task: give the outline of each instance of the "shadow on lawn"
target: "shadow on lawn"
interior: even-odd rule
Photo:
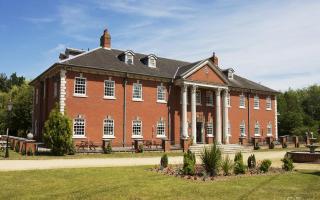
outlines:
[[[320,171],[297,171],[302,174],[307,174],[311,175],[320,176]]]

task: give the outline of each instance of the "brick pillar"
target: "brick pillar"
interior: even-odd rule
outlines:
[[[134,147],[136,152],[140,151],[139,150],[139,145],[143,144],[143,141],[141,140],[134,140]]]
[[[280,136],[280,141],[282,145],[282,147],[285,147],[287,144],[287,136]]]
[[[206,136],[206,140],[207,144],[213,144],[214,142],[214,136]]]
[[[273,137],[272,136],[268,136],[267,138],[266,136],[266,142],[269,146],[273,141]]]
[[[162,141],[162,147],[165,153],[166,152],[167,152],[171,150],[170,144],[170,140],[164,139]]]
[[[292,136],[292,139],[295,146],[295,148],[299,148],[299,137],[297,136]]]
[[[239,137],[239,144],[242,145],[246,144],[247,143],[246,138],[247,137]]]
[[[183,151],[183,152],[187,152],[189,148],[190,142],[189,144],[189,139],[181,139],[181,144]]]

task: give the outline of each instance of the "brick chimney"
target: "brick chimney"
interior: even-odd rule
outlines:
[[[218,66],[218,58],[215,54],[215,52],[213,52],[212,56],[210,58],[211,61],[213,62],[214,66]]]
[[[105,29],[102,36],[100,38],[100,46],[106,48],[111,48],[111,37],[109,31],[108,33],[108,29]]]

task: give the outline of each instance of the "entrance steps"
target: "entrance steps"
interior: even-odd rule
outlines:
[[[252,147],[245,146],[237,144],[220,144],[218,146],[223,154],[234,154],[240,151],[243,153],[251,153],[252,151]],[[208,148],[213,144],[197,144],[189,147],[190,151],[194,153],[195,153],[195,155],[199,156],[205,147]]]

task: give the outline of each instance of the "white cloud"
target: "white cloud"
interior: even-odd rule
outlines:
[[[23,17],[25,18],[21,18],[24,20],[34,24],[38,24],[49,23],[56,21],[55,20],[54,18],[50,18],[44,17],[44,18],[28,17]]]
[[[58,44],[58,45],[52,48],[47,51],[48,54],[55,54],[56,55],[58,53],[62,52],[66,49],[67,45],[65,44]]]

